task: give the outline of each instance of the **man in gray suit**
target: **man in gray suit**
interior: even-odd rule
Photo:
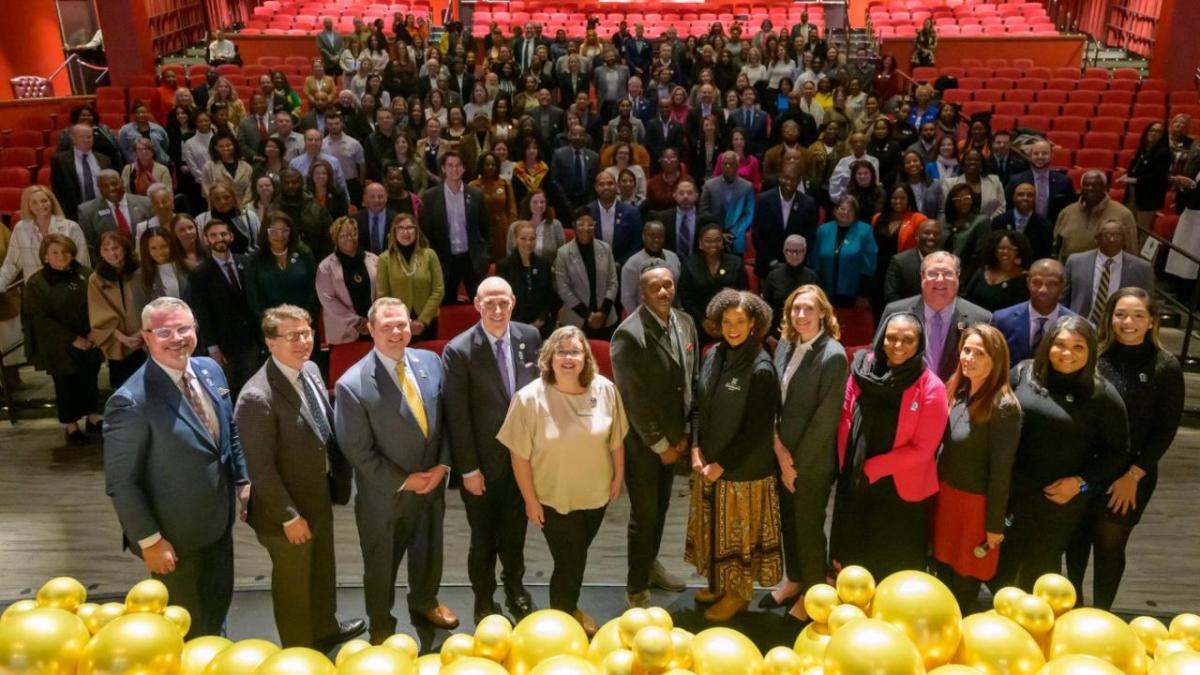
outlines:
[[[879,331],[883,329],[889,315],[907,310],[923,318],[924,333],[926,345],[925,356],[926,365],[945,382],[956,371],[959,359],[958,344],[960,332],[974,323],[989,323],[993,317],[990,312],[958,296],[960,268],[959,257],[944,251],[938,251],[925,256],[921,263],[921,294],[890,303],[883,310]]]
[[[1102,319],[1108,296],[1122,287],[1138,287],[1153,293],[1154,281],[1154,271],[1150,263],[1140,257],[1125,250],[1126,242],[1126,227],[1121,221],[1109,220],[1102,224],[1094,237],[1099,248],[1070,255],[1066,261],[1067,283],[1062,296],[1062,303],[1072,311],[1087,318],[1095,325]]]
[[[623,400],[630,424],[625,444],[625,481],[632,506],[627,531],[628,565],[626,599],[628,607],[646,607],[650,603],[650,585],[674,592],[683,591],[686,584],[668,574],[657,558],[670,499],[676,462],[688,451],[699,360],[697,332],[692,318],[674,306],[676,288],[673,274],[663,259],[651,259],[644,265],[639,280],[643,303],[620,324],[613,337],[611,355],[615,382]]]
[[[336,615],[336,580],[332,504],[348,504],[352,469],[341,453],[332,432],[332,411],[318,367],[310,360],[314,338],[309,312],[293,305],[281,305],[265,311],[261,326],[271,358],[247,381],[238,398],[234,414],[243,443],[248,471],[254,485],[250,499],[248,521],[272,559],[271,589],[276,624],[283,647],[308,647],[324,652],[366,630],[362,619],[339,624]]]
[[[114,230],[125,233],[132,239],[134,235],[134,228],[138,223],[148,220],[154,215],[148,198],[132,194],[127,194],[119,173],[109,168],[101,171],[97,180],[100,194],[96,199],[84,203],[79,206],[78,221],[95,259],[100,235],[105,231]]]
[[[408,553],[408,609],[413,620],[448,630],[458,626],[458,617],[437,599],[443,564],[443,525],[446,476],[450,468],[450,444],[444,428],[440,359],[431,351],[407,348],[412,336],[408,308],[397,298],[383,297],[376,300],[366,317],[375,348],[349,369],[336,384],[335,434],[342,451],[355,469],[356,516],[364,562],[364,587],[371,642],[377,645],[395,632],[396,618],[390,613],[394,602],[396,574],[403,556]]]
[[[166,585],[172,602],[187,609],[193,620],[187,638],[222,634],[233,591],[233,555],[232,526],[239,511],[244,521],[251,487],[226,380],[220,365],[207,357],[190,357],[197,345],[197,323],[188,305],[177,298],[164,297],[151,301],[142,311],[142,337],[151,358],[108,399],[105,412],[104,459],[106,489],[121,523],[126,547],[143,559],[148,572]]]
[[[523,583],[525,538],[527,523],[522,496],[513,476],[509,450],[496,439],[514,393],[539,376],[537,361],[541,340],[537,328],[510,320],[516,300],[510,285],[502,277],[489,277],[481,283],[473,303],[481,318],[475,326],[451,340],[443,352],[446,411],[454,423],[447,426],[456,469],[463,475],[461,493],[471,531],[467,567],[475,597],[474,616],[476,623],[488,615],[501,613],[493,600],[497,556],[501,562],[507,608],[518,621],[533,611],[533,602]]]

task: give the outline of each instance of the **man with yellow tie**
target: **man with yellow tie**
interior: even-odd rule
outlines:
[[[371,643],[378,644],[395,632],[396,618],[391,614],[397,570],[402,558],[408,552],[408,608],[413,621],[451,630],[459,624],[456,615],[436,599],[442,575],[444,496],[450,461],[449,437],[444,432],[440,358],[434,352],[407,348],[412,336],[408,308],[399,299],[383,297],[375,301],[366,317],[375,348],[345,373],[336,384],[335,432],[344,454],[355,468],[356,518],[364,561],[364,588]]]

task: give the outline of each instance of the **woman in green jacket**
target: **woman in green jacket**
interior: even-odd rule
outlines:
[[[379,297],[394,297],[402,300],[409,309],[411,320],[412,337],[414,341],[436,339],[436,322],[445,292],[443,272],[435,251],[429,247],[427,240],[411,214],[401,213],[395,217],[392,223],[388,248],[379,258],[377,270],[377,293]]]

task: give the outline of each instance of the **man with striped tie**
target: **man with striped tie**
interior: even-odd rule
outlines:
[[[1101,225],[1095,235],[1096,249],[1071,255],[1066,261],[1067,285],[1063,293],[1063,303],[1076,313],[1086,317],[1095,325],[1102,319],[1107,298],[1118,289],[1125,287],[1138,287],[1152,293],[1154,284],[1154,273],[1151,264],[1137,255],[1127,250],[1127,237],[1125,224],[1118,220],[1108,220]]]

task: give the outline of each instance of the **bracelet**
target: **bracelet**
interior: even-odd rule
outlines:
[[[1128,475],[1138,480],[1142,479],[1146,474],[1146,472],[1135,466],[1131,466],[1128,470],[1126,475]]]

